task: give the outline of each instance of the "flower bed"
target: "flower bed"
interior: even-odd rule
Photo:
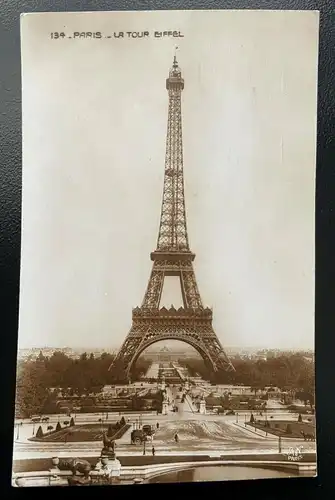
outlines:
[[[292,438],[299,438],[303,439],[302,432],[309,435],[315,435],[316,431],[314,426],[310,423],[294,421],[274,420],[256,420],[256,418],[254,422],[247,422],[247,425],[263,431],[273,435],[278,436]]]
[[[126,424],[120,428],[115,428],[115,424],[113,425],[104,423],[104,424],[97,423],[93,424],[86,424],[67,427],[57,431],[53,431],[39,438],[37,437],[30,438],[30,441],[49,442],[81,442],[102,441],[103,436],[103,432],[107,432],[110,425],[115,432],[115,433],[108,437],[112,439],[119,439],[129,429],[130,425]]]

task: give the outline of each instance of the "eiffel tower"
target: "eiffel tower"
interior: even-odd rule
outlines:
[[[187,230],[184,189],[183,166],[181,98],[181,93],[184,88],[184,81],[175,55],[166,83],[169,99],[164,181],[163,196],[159,231],[156,250],[151,253],[153,265],[146,292],[141,306],[132,310],[132,326],[122,346],[110,368],[111,379],[115,381],[124,381],[130,379],[131,369],[142,352],[153,343],[172,339],[182,341],[194,347],[202,357],[212,375],[220,371],[235,371],[213,329],[212,322],[212,309],[204,307],[199,292],[193,267],[195,255],[190,249]],[[165,276],[179,276],[183,306],[177,309],[172,306],[168,309],[160,306]]]

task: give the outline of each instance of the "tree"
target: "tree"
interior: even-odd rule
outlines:
[[[45,400],[41,410],[43,414],[50,414],[57,413],[58,408],[57,405],[57,393],[56,391],[52,392],[49,391],[49,392]]]
[[[109,424],[107,432],[107,436],[109,437],[113,436],[114,432],[114,430],[111,424]]]
[[[298,417],[298,422],[302,422],[302,416],[300,413]]]
[[[56,432],[61,430],[62,428],[60,422],[57,422],[56,428]]]
[[[42,438],[43,436],[43,431],[41,426],[39,426],[37,431],[36,433],[36,437],[38,438]]]
[[[288,434],[292,434],[292,431],[291,424],[287,424],[286,429],[286,433]]]
[[[71,417],[70,422],[70,427],[74,426],[75,424],[74,419],[75,418]]]
[[[255,419],[254,420],[254,416],[252,412],[250,418],[250,423],[254,423]]]
[[[126,424],[126,420],[125,420],[124,416],[122,416],[120,422],[120,427],[122,427]]]
[[[33,414],[39,414],[48,396],[48,391],[45,385],[45,368],[44,363],[40,360],[36,362],[34,361],[21,362],[18,366],[17,377],[16,396],[17,406],[19,410],[25,417],[29,417]]]

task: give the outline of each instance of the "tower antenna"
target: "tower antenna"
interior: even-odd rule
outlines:
[[[177,66],[178,62],[177,64],[177,58],[176,53],[177,55],[177,51],[179,48],[176,44],[174,54],[174,66]]]

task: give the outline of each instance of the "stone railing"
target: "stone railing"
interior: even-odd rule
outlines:
[[[103,464],[99,470],[90,470],[88,479],[82,483],[83,485],[114,484],[139,484],[144,483],[156,476],[167,473],[185,469],[212,466],[225,466],[263,468],[280,471],[280,470],[290,472],[294,475],[314,475],[316,472],[316,463],[297,462],[291,461],[248,460],[219,460],[211,461],[207,460],[194,462],[190,461],[171,463],[157,464],[138,466],[121,466],[117,459],[115,464],[115,461]],[[67,486],[72,477],[83,478],[83,474],[74,475],[70,470],[62,471],[55,465],[48,471],[27,472],[17,473],[13,475],[13,486],[17,487],[42,486]],[[57,463],[57,458],[52,460]]]

